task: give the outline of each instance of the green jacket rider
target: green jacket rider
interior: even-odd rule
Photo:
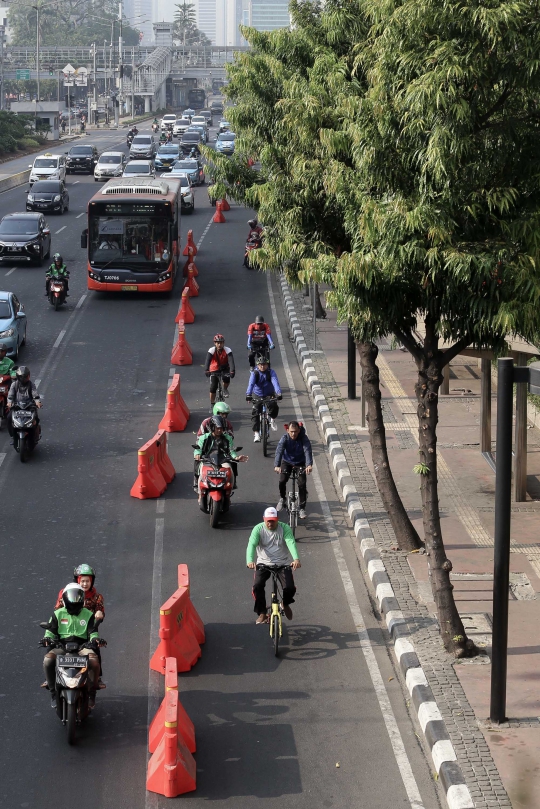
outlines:
[[[9,375],[14,379],[16,378],[15,367],[15,363],[7,356],[7,352],[8,346],[4,343],[0,343],[0,376],[4,376]]]
[[[68,281],[70,274],[66,266],[60,253],[55,253],[53,257],[53,261],[46,273],[46,297],[49,293],[49,285],[51,279],[61,280],[65,281],[66,297],[68,297],[69,282]]]

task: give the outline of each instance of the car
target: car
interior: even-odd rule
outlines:
[[[213,124],[213,113],[211,109],[204,109],[199,112],[199,115],[204,117],[206,121],[207,127],[209,128],[214,125]]]
[[[194,149],[198,155],[202,141],[202,136],[200,132],[187,130],[181,137],[180,142],[181,151],[183,155],[188,155]]]
[[[40,266],[45,258],[49,258],[51,250],[51,231],[43,215],[39,213],[17,212],[5,215],[0,222],[0,263],[10,262],[34,263]]]
[[[94,170],[94,175],[95,181],[99,181],[106,180],[112,177],[118,177],[122,175],[127,162],[127,156],[122,152],[108,151],[101,154]]]
[[[234,154],[236,134],[235,133],[229,132],[224,132],[219,134],[216,141],[215,147],[217,151],[223,154],[230,155]]]
[[[130,178],[136,177],[153,178],[157,175],[156,174],[154,167],[151,161],[145,160],[132,160],[126,165],[122,176]]]
[[[208,140],[206,127],[204,125],[192,124],[186,132],[200,132],[202,142],[205,146]]]
[[[26,343],[27,319],[23,306],[13,292],[0,291],[0,341],[7,346],[7,355],[16,360],[19,353],[19,348]]]
[[[174,163],[180,156],[180,148],[178,144],[170,143],[160,145],[157,151],[154,162],[156,171],[170,169]]]
[[[230,122],[224,119],[221,119],[218,126],[218,132],[220,133],[228,131],[230,131],[231,126]]]
[[[64,155],[54,155],[50,152],[37,156],[34,160],[33,164],[29,165],[30,173],[29,182],[31,186],[38,180],[57,179],[65,182],[66,176],[66,159]]]
[[[192,117],[191,122],[192,126],[196,125],[204,127],[204,128],[208,137],[209,133],[209,126],[206,118],[202,114],[198,114]]]
[[[134,137],[129,152],[130,159],[148,159],[152,160],[154,158],[156,151],[156,144],[154,139],[151,135],[143,134],[139,134]]]
[[[181,211],[185,210],[192,214],[195,208],[195,202],[193,189],[189,178],[184,173],[176,176],[178,176],[180,180],[181,190]]]
[[[168,129],[173,127],[176,122],[177,117],[176,114],[167,114],[163,116],[160,126],[162,132]]]
[[[195,110],[191,108],[188,107],[183,111],[182,115],[191,117],[196,114]]]
[[[196,158],[188,158],[190,157],[177,159],[171,168],[171,176],[179,176],[183,174],[187,175],[193,185],[204,185],[206,178],[204,168],[200,160]]]
[[[74,145],[66,154],[66,170],[67,174],[74,173],[81,171],[92,175],[99,158],[99,153],[97,147],[91,144],[85,144],[83,145]]]
[[[214,100],[216,101],[212,101],[210,105],[210,109],[213,115],[222,115],[224,111],[224,106],[222,102],[220,101]]]
[[[182,117],[181,119],[177,119],[177,121],[173,128],[173,135],[178,137],[184,133],[190,127],[191,123],[191,117]]]
[[[27,193],[26,211],[49,211],[61,214],[69,210],[69,195],[66,188],[65,183],[59,180],[41,180],[34,183]]]

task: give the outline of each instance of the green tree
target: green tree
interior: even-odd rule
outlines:
[[[176,10],[174,20],[174,39],[184,46],[197,45],[211,45],[210,39],[200,30],[196,26],[196,13],[194,4],[188,3],[184,2],[175,6]]]

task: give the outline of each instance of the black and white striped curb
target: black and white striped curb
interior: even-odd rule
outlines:
[[[449,809],[474,809],[475,805],[458,762],[454,748],[431,689],[410,638],[410,634],[377,546],[352,476],[318,378],[297,317],[288,285],[284,278],[279,278],[293,340],[303,374],[320,422],[320,427],[326,443],[332,466],[356,536],[360,542],[361,553],[375,591],[376,598],[394,644],[394,650],[434,764],[439,779],[445,791]]]

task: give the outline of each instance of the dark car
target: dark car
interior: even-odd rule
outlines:
[[[67,174],[78,172],[84,172],[92,175],[99,158],[99,154],[97,148],[92,145],[75,145],[67,152],[66,165]]]
[[[50,257],[51,245],[51,232],[43,215],[39,213],[28,213],[19,212],[6,215],[0,222],[0,262],[18,262],[42,264],[43,260]]]
[[[204,116],[207,122],[207,126],[209,127],[213,126],[213,114],[212,110],[206,109],[204,109],[199,112],[199,115]]]
[[[195,131],[190,131],[188,130],[182,135],[180,145],[181,150],[183,155],[189,155],[193,148],[196,154],[200,154],[200,146],[202,142],[202,137],[200,133]]]
[[[69,209],[69,195],[66,189],[64,182],[57,180],[42,180],[34,183],[27,195],[26,207],[27,211],[50,211],[62,214]]]
[[[212,101],[210,107],[211,111],[213,115],[219,115],[223,114],[224,108],[224,106],[222,102],[218,101]]]

